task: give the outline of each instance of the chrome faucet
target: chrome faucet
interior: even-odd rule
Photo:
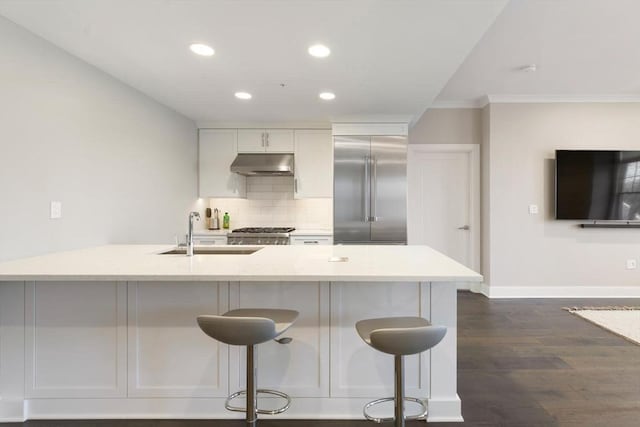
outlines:
[[[189,256],[194,256],[193,230],[193,219],[196,218],[199,222],[200,218],[200,214],[197,212],[190,212],[189,217],[188,231],[187,238],[187,243],[186,241],[187,246],[186,255]]]

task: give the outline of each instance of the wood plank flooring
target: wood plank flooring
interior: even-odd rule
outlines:
[[[430,423],[431,426],[498,426],[635,427],[640,426],[640,347],[560,309],[565,306],[594,305],[640,305],[640,300],[600,300],[560,299],[492,300],[463,291],[459,296],[458,358],[459,392],[463,402],[464,423]],[[239,427],[246,425],[241,421],[191,420],[106,420],[102,421],[34,421],[4,425],[7,426],[54,427]],[[275,421],[263,417],[258,424],[264,427],[360,427],[376,425],[365,421]],[[408,426],[423,426],[425,422],[411,422]]]

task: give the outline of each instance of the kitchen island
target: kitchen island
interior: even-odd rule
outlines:
[[[432,351],[406,358],[406,395],[429,399],[429,421],[461,421],[461,403],[456,391],[456,283],[481,281],[483,277],[426,246],[315,246],[217,247],[222,252],[203,255],[159,255],[172,247],[140,245],[111,245],[0,263],[0,421],[71,418],[242,418],[242,414],[225,411],[225,396],[244,387],[244,350],[215,342],[202,333],[194,320],[198,314],[217,314],[240,307],[275,307],[299,310],[300,318],[285,335],[294,339],[289,345],[271,342],[258,346],[258,386],[289,392],[294,402],[280,418],[331,419],[362,418],[362,407],[369,399],[393,395],[393,357],[376,352],[361,341],[354,328],[356,321],[366,318],[399,315],[421,316],[448,328],[446,338]],[[241,252],[226,254],[224,250]]]

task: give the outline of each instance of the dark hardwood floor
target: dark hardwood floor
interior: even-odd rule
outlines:
[[[562,310],[563,306],[590,305],[640,305],[640,300],[595,300],[565,299],[491,300],[467,292],[459,294],[458,362],[459,392],[463,402],[464,423],[430,423],[431,426],[499,426],[640,427],[640,347]],[[5,424],[6,426],[55,427],[244,427],[243,421],[187,420],[109,420],[105,421],[32,421],[21,424]],[[264,427],[359,427],[376,425],[365,421],[275,421],[264,418],[258,423]],[[412,422],[407,426],[422,426],[425,422]]]

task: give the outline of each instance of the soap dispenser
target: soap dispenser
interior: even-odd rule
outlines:
[[[213,216],[211,220],[211,224],[210,229],[213,230],[218,230],[220,229],[219,216],[219,211],[216,207],[213,212]]]

